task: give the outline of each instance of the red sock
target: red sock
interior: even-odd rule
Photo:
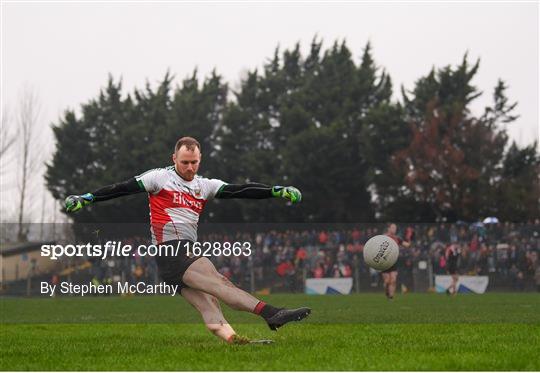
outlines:
[[[257,315],[260,315],[263,309],[266,305],[266,303],[262,301],[259,301],[252,312]]]
[[[280,309],[280,308],[273,307],[273,306],[262,301],[259,301],[259,302],[256,306],[252,313],[254,313],[261,316],[262,317],[267,320],[268,319],[274,316]]]

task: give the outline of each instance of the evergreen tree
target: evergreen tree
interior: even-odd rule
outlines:
[[[418,80],[411,99],[404,93],[406,117],[411,129],[411,142],[407,147],[394,153],[393,162],[395,172],[402,172],[404,185],[398,200],[402,198],[404,207],[416,203],[425,214],[415,218],[430,222],[434,218],[440,220],[476,220],[480,217],[494,215],[497,211],[497,191],[507,138],[507,134],[500,124],[513,122],[517,117],[512,114],[516,104],[510,104],[505,94],[506,86],[500,80],[495,89],[493,105],[487,108],[482,116],[476,117],[470,112],[470,103],[481,94],[471,83],[479,67],[478,61],[470,68],[465,54],[462,64],[456,68],[446,67],[437,71],[433,70],[425,77]]]
[[[366,47],[360,65],[356,65],[345,42],[336,43],[321,55],[322,42],[314,38],[307,58],[301,55],[299,45],[282,53],[277,49],[260,74],[254,69],[242,83],[241,89],[235,93],[236,101],[230,105],[226,113],[220,133],[220,159],[233,181],[244,181],[248,178],[267,183],[298,186],[304,193],[309,204],[303,204],[293,209],[282,205],[272,204],[265,206],[265,214],[260,214],[260,205],[245,203],[232,209],[236,215],[241,210],[241,216],[250,221],[353,221],[374,219],[367,179],[368,169],[364,154],[361,150],[360,134],[368,113],[379,105],[389,104],[391,93],[391,81],[384,72],[380,73],[373,61],[369,43]],[[323,195],[333,189],[331,201]],[[231,219],[230,215],[220,217]]]
[[[300,45],[281,51],[278,47],[261,70],[251,70],[230,97],[228,87],[214,70],[205,80],[199,80],[196,70],[176,88],[171,87],[173,78],[168,72],[156,88],[147,86],[123,97],[121,83],[110,79],[96,99],[82,105],[80,117],[67,110],[53,130],[58,145],[46,173],[47,185],[55,197],[61,199],[70,194],[92,191],[101,186],[128,179],[149,169],[170,165],[174,144],[181,136],[193,136],[201,142],[203,158],[199,174],[233,183],[256,181],[276,185],[295,185],[302,190],[305,202],[292,208],[276,201],[215,201],[200,220],[218,222],[357,222],[378,219],[399,221],[472,220],[491,215],[510,220],[530,219],[539,215],[539,156],[535,146],[520,148],[514,144],[507,149],[508,136],[502,126],[516,121],[515,107],[506,96],[507,86],[500,80],[493,93],[493,103],[479,116],[473,115],[469,106],[481,94],[472,82],[479,68],[479,60],[471,65],[466,55],[458,66],[432,70],[417,81],[411,93],[402,89],[403,104],[392,102],[392,83],[388,74],[375,63],[369,42],[357,64],[345,42],[336,42],[325,51],[321,41],[314,37],[307,55],[302,55]],[[98,207],[91,206],[72,216],[74,222],[147,222],[147,200],[139,195],[105,202]]]
[[[493,200],[496,204],[497,208],[494,212],[502,221],[508,221],[521,222],[532,221],[540,216],[540,155],[537,150],[537,142],[520,149],[514,141],[506,153],[503,163],[502,172],[496,198]]]

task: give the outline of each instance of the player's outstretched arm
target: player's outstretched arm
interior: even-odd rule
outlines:
[[[250,199],[282,198],[290,201],[293,203],[301,202],[302,198],[302,194],[297,188],[290,186],[283,187],[283,186],[272,186],[256,183],[249,183],[247,184],[226,184],[216,193],[216,198],[225,199],[239,198]]]
[[[142,184],[134,178],[133,178],[126,181],[105,186],[91,193],[86,193],[82,195],[70,195],[65,200],[65,207],[67,212],[75,212],[88,205],[95,202],[103,201],[124,196],[147,191]]]

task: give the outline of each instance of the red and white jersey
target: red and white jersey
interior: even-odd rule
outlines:
[[[152,237],[152,243],[157,244],[171,240],[180,239],[197,241],[197,230],[199,218],[207,201],[213,199],[221,187],[227,183],[217,179],[209,179],[197,176],[191,181],[187,181],[177,174],[173,165],[168,167],[153,169],[135,177],[138,182],[143,184],[144,188],[149,194],[150,217]]]
[[[403,241],[400,237],[394,234],[390,233],[387,232],[386,235],[391,238],[399,245],[401,245]]]

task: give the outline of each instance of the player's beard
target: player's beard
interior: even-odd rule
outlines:
[[[183,173],[179,173],[182,178],[187,181],[192,181],[194,178],[196,174],[195,172],[187,172]]]
[[[194,178],[197,172],[187,172],[189,171],[184,172],[180,172],[177,166],[175,165],[174,165],[176,173],[185,180],[188,181],[192,181]]]

